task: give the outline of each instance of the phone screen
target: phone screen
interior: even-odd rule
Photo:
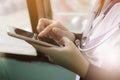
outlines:
[[[19,35],[25,36],[31,38],[38,39],[37,36],[37,34],[35,33],[30,32],[26,31],[16,28],[15,29],[15,33]]]

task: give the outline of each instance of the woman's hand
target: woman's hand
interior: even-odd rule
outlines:
[[[39,34],[38,33],[38,38],[42,38],[45,37],[54,39],[58,41],[63,37],[67,37],[68,38],[72,41],[76,40],[75,39],[75,35],[67,30],[63,25],[56,21],[50,20],[45,18],[41,18],[38,23],[37,28],[37,30]]]
[[[74,44],[72,41],[65,37],[64,37],[60,40],[60,44],[65,46],[61,47],[46,47],[34,44],[32,44],[37,50],[43,53],[44,53],[44,55],[48,57],[51,62],[62,66],[78,74],[82,77],[84,77],[87,72],[89,64],[85,58],[83,56],[79,50]]]

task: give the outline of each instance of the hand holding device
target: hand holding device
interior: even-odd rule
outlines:
[[[59,22],[57,21],[44,18],[41,18],[38,23],[37,28],[38,34],[39,32],[38,37],[42,38],[40,37],[46,37],[44,36],[50,37],[58,41],[63,37],[67,37],[68,38],[72,41],[76,40],[75,39],[75,35],[71,32],[64,26]]]
[[[58,45],[56,45],[49,43],[43,41],[38,38],[36,33],[29,32],[18,28],[12,27],[8,27],[7,31],[8,35],[21,39],[22,39],[30,43],[34,43],[40,45],[48,47],[52,47],[53,46],[58,47]]]

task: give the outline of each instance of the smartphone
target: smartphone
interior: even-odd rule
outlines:
[[[36,33],[34,33],[27,31],[14,27],[8,27],[7,30],[8,35],[21,39],[25,40],[26,41],[31,43],[31,42],[36,44],[48,47],[56,47],[57,46],[58,48],[58,45],[50,44],[52,43],[45,42],[39,39],[38,38]]]

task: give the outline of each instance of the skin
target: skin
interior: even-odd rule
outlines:
[[[42,52],[48,57],[50,61],[54,63],[62,66],[76,73],[80,76],[84,78],[88,71],[89,66],[89,62],[84,58],[82,54],[76,46],[74,45],[75,35],[67,30],[62,24],[56,21],[51,20],[43,18],[39,20],[37,28],[38,34],[39,32],[38,38],[42,38],[45,37],[53,39],[57,41],[62,45],[64,46],[62,47],[46,47],[38,45],[31,43],[38,51]],[[109,1],[111,0],[107,0],[105,1]]]
[[[38,23],[37,28],[38,33],[39,33],[38,37],[40,38],[43,37],[47,37],[45,36],[49,37],[48,36],[58,41],[63,37],[67,37],[68,38],[72,41],[76,40],[75,39],[75,38],[74,34],[68,31],[63,25],[56,21],[50,20],[45,18],[41,18]]]
[[[74,44],[73,42],[75,39],[75,35],[67,30],[61,23],[51,20],[43,18],[41,19],[40,19],[38,23],[37,30],[39,34],[38,33],[38,38],[42,38],[45,37],[54,39],[59,42],[59,44],[63,45],[63,47],[48,47],[37,45],[33,43],[31,43],[37,50],[43,53],[44,53],[44,55],[48,57],[51,62],[59,65],[64,67],[65,68],[66,68],[76,73],[82,77],[84,77],[86,74],[88,70],[89,64],[89,62],[84,58],[82,54],[79,50]]]

